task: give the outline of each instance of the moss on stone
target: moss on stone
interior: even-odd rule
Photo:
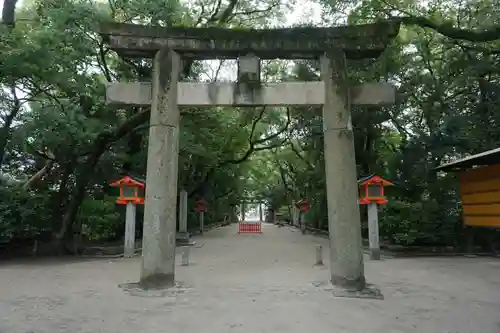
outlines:
[[[391,21],[380,22],[378,23],[352,26],[343,26],[327,28],[309,27],[301,27],[274,29],[230,29],[214,27],[201,28],[172,27],[168,28],[114,23],[101,24],[100,34],[110,42],[110,36],[114,36],[111,47],[121,50],[125,55],[129,49],[131,55],[136,51],[139,56],[155,51],[161,46],[172,45],[172,48],[185,52],[194,51],[192,52],[219,54],[235,57],[249,50],[253,51],[262,58],[273,58],[274,53],[277,57],[302,58],[301,54],[312,53],[317,57],[317,54],[332,48],[340,48],[346,50],[350,58],[362,58],[376,56],[381,53],[387,44],[399,32],[399,23]]]

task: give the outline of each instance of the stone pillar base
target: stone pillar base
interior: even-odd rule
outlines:
[[[366,286],[366,281],[364,277],[359,278],[355,280],[344,278],[346,277],[332,275],[331,278],[331,282],[334,287],[337,287],[350,290],[363,290]]]
[[[180,283],[176,283],[172,282],[167,285],[163,284],[164,283],[154,285],[154,287],[149,287],[143,283],[139,282],[132,283],[124,283],[119,285],[118,287],[124,290],[127,294],[131,296],[148,297],[171,297],[181,293],[185,292],[188,288],[184,286]]]
[[[366,299],[374,299],[383,300],[384,297],[380,289],[373,285],[366,285],[363,289],[359,290],[358,289],[340,288],[340,287],[333,289],[333,293],[335,297],[353,298]]]

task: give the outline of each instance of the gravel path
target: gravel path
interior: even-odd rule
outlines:
[[[327,240],[287,229],[265,224],[263,236],[238,236],[235,225],[208,232],[197,239],[197,247],[191,249],[191,266],[181,266],[180,254],[178,255],[177,278],[184,287],[180,292],[162,297],[140,297],[128,295],[117,286],[121,283],[138,281],[141,259],[92,259],[23,261],[4,263],[0,267],[0,333],[106,332],[135,333],[165,332],[174,333],[222,333],[226,332],[271,333],[317,333],[328,332],[371,333],[414,332],[437,333],[500,333],[500,260],[481,258],[442,258],[390,259],[374,262],[366,261],[366,274],[369,282],[376,284],[383,292],[386,300],[370,300],[335,298],[328,289],[328,268],[314,267],[315,244],[324,244],[325,262],[328,262]]]

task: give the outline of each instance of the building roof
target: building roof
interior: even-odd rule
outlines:
[[[357,180],[358,184],[362,185],[374,183],[381,183],[386,186],[390,186],[394,185],[393,183],[375,174],[373,174],[371,175],[362,177]]]
[[[500,148],[494,149],[477,154],[461,159],[455,161],[450,163],[444,164],[436,168],[436,170],[450,172],[459,171],[471,168],[477,166],[484,166],[496,164],[500,164]]]
[[[119,186],[124,185],[140,187],[144,188],[145,185],[143,181],[137,179],[127,175],[114,182],[113,182],[109,185],[112,187],[121,187]]]

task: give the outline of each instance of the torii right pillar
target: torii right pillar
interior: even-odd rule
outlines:
[[[325,98],[323,108],[324,149],[326,176],[328,215],[330,247],[330,259],[331,281],[334,286],[342,287],[339,296],[356,297],[370,297],[374,290],[367,290],[364,272],[363,249],[361,230],[360,212],[358,202],[358,193],[353,130],[351,117],[347,73],[346,58],[343,50],[338,49],[325,53],[321,58],[321,74],[325,87]]]

